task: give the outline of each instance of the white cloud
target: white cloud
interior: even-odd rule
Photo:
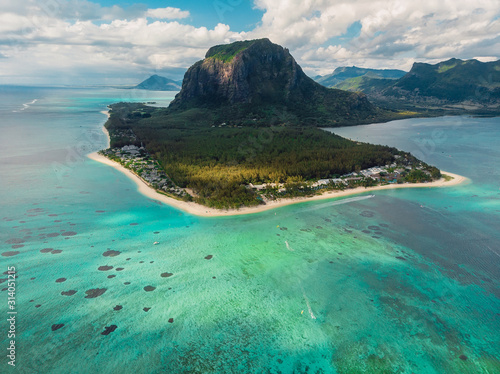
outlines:
[[[495,61],[499,58],[492,56],[477,56],[472,58],[482,62],[490,62]]]
[[[188,11],[183,11],[177,8],[168,7],[166,8],[150,9],[145,13],[146,17],[156,18],[161,19],[181,19],[186,18],[190,16],[190,12]]]
[[[453,57],[468,58],[479,56],[489,59],[497,59],[500,48],[500,8],[497,0],[444,0],[440,2],[424,0],[418,2],[408,0],[254,0],[255,6],[264,12],[261,22],[252,30],[240,33],[232,32],[227,24],[219,24],[212,28],[191,26],[189,10],[170,7],[149,10],[146,5],[136,4],[126,8],[118,6],[107,7],[85,0],[2,0],[0,7],[0,73],[0,83],[21,72],[26,76],[86,74],[93,71],[111,75],[170,69],[186,68],[202,57],[210,46],[245,39],[265,37],[288,48],[307,73],[312,75],[330,73],[336,66],[353,65],[371,67],[409,69],[414,61],[435,62]],[[345,35],[354,22],[362,26],[357,35]]]
[[[11,6],[12,13],[0,13],[0,54],[7,58],[2,58],[0,64],[0,84],[13,75],[37,76],[52,72],[56,75],[74,75],[79,71],[86,75],[93,70],[106,75],[113,71],[126,75],[141,71],[187,67],[202,57],[210,46],[244,39],[244,34],[232,32],[227,25],[219,24],[212,29],[185,24],[170,20],[189,17],[189,12],[174,8],[134,10],[134,17],[105,20],[112,13],[116,15],[125,11],[119,7],[107,8],[108,13],[102,12],[100,21],[96,23],[96,8],[86,1],[80,2],[74,0],[66,3],[60,9],[54,8],[48,11],[35,7],[28,11]],[[82,19],[67,16],[71,7],[73,16],[84,15]]]
[[[329,1],[325,0],[255,0],[256,6],[265,12],[261,25],[250,34],[257,36],[269,36],[273,41],[288,46],[308,71],[320,72],[328,65],[332,68],[346,64],[367,65],[374,67],[407,67],[414,60],[422,61],[454,57],[469,58],[482,54],[489,55],[493,51],[500,51],[500,8],[497,0],[446,0],[442,1],[386,0]],[[360,35],[340,46],[338,40],[330,44],[328,40],[342,36],[355,21],[362,25]]]

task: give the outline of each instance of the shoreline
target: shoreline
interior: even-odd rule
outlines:
[[[137,184],[139,192],[145,196],[176,208],[186,213],[198,216],[206,217],[229,216],[241,215],[258,213],[285,206],[311,201],[322,200],[348,196],[369,192],[384,190],[389,190],[403,188],[431,188],[455,186],[470,180],[468,178],[449,172],[441,171],[442,174],[452,177],[452,180],[447,181],[443,178],[429,183],[393,184],[364,188],[366,187],[360,187],[339,191],[326,191],[320,195],[316,195],[311,197],[285,198],[275,201],[266,202],[266,205],[261,205],[253,207],[245,207],[235,210],[222,210],[211,208],[192,202],[188,202],[177,200],[159,193],[133,172],[120,164],[95,152],[86,156],[90,159],[110,166],[123,173]]]
[[[108,131],[103,124],[102,129],[101,127],[102,131],[103,132],[107,139],[106,149],[110,147],[110,136]],[[101,113],[107,116],[107,119],[111,118],[110,117],[110,115],[108,111],[101,111]],[[107,123],[107,120],[106,121]]]

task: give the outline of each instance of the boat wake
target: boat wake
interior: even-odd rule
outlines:
[[[303,294],[304,299],[305,299],[308,310],[309,313],[312,319],[316,319],[316,317],[313,312],[308,299],[302,286],[301,286]]]
[[[318,204],[304,210],[305,211],[314,211],[320,209],[326,208],[327,207],[345,204],[364,200],[370,199],[376,196],[372,194],[370,195],[362,196],[347,198],[344,199],[331,202],[327,202],[322,204]]]
[[[31,101],[32,102],[21,104],[24,106],[19,110],[22,111],[23,111],[27,109],[32,105],[36,103],[38,100],[39,99],[35,99]],[[17,110],[13,110],[13,112],[20,112]]]

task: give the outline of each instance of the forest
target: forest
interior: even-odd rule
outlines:
[[[351,141],[314,127],[300,127],[278,123],[268,127],[219,124],[204,112],[195,110],[182,113],[182,119],[159,108],[148,107],[142,104],[119,103],[111,106],[110,118],[106,125],[111,134],[111,147],[118,147],[128,144],[144,145],[164,169],[177,186],[193,189],[195,201],[208,206],[218,208],[235,208],[260,204],[261,200],[253,190],[245,187],[249,184],[298,182],[329,178],[379,165],[384,165],[394,161],[394,156],[408,154],[389,147]]]

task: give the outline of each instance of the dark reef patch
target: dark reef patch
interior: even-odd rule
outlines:
[[[164,272],[166,273],[162,273],[161,276],[161,277],[168,278],[166,277],[170,277],[174,274],[172,273]]]
[[[98,267],[98,270],[101,271],[107,271],[113,269],[113,266],[103,265],[105,266],[102,266]]]
[[[150,292],[155,290],[156,288],[156,287],[148,285],[149,286],[145,286],[144,289],[146,292]]]
[[[59,278],[54,282],[59,283],[61,283],[66,281],[68,279],[64,278]]]
[[[67,232],[63,232],[61,235],[66,237],[73,236],[77,235],[77,232],[71,231],[65,231]]]
[[[369,218],[373,217],[375,214],[374,212],[368,211],[364,211],[360,213],[361,216]]]
[[[120,251],[112,250],[108,250],[103,253],[104,258],[105,257],[113,257],[117,256],[121,253]]]
[[[17,251],[6,251],[8,252],[4,252],[3,251],[2,256],[7,257],[11,257],[19,254],[21,252]]]
[[[65,324],[54,324],[51,326],[51,330],[54,331],[55,331],[65,326],[63,325]]]
[[[91,289],[84,292],[88,295],[84,297],[87,298],[95,298],[100,296],[106,292],[108,290],[105,288],[100,288],[102,289],[97,288],[95,289]]]
[[[213,258],[213,255],[208,255],[204,258],[207,260],[209,260]]]
[[[122,309],[123,307],[121,305],[116,305],[113,309],[113,310],[117,311]]]
[[[77,293],[77,290],[71,290],[67,291],[63,291],[62,290],[61,295],[66,296],[71,296]]]
[[[104,335],[108,335],[113,332],[117,329],[117,325],[111,325],[109,327],[107,326],[105,327],[105,331],[104,331],[100,334]]]
[[[48,253],[52,251],[53,250],[55,249],[52,248],[45,248],[39,251],[42,253]]]
[[[4,242],[8,243],[6,244],[20,244],[26,242],[22,239],[18,238],[12,238],[14,239],[10,239]]]

